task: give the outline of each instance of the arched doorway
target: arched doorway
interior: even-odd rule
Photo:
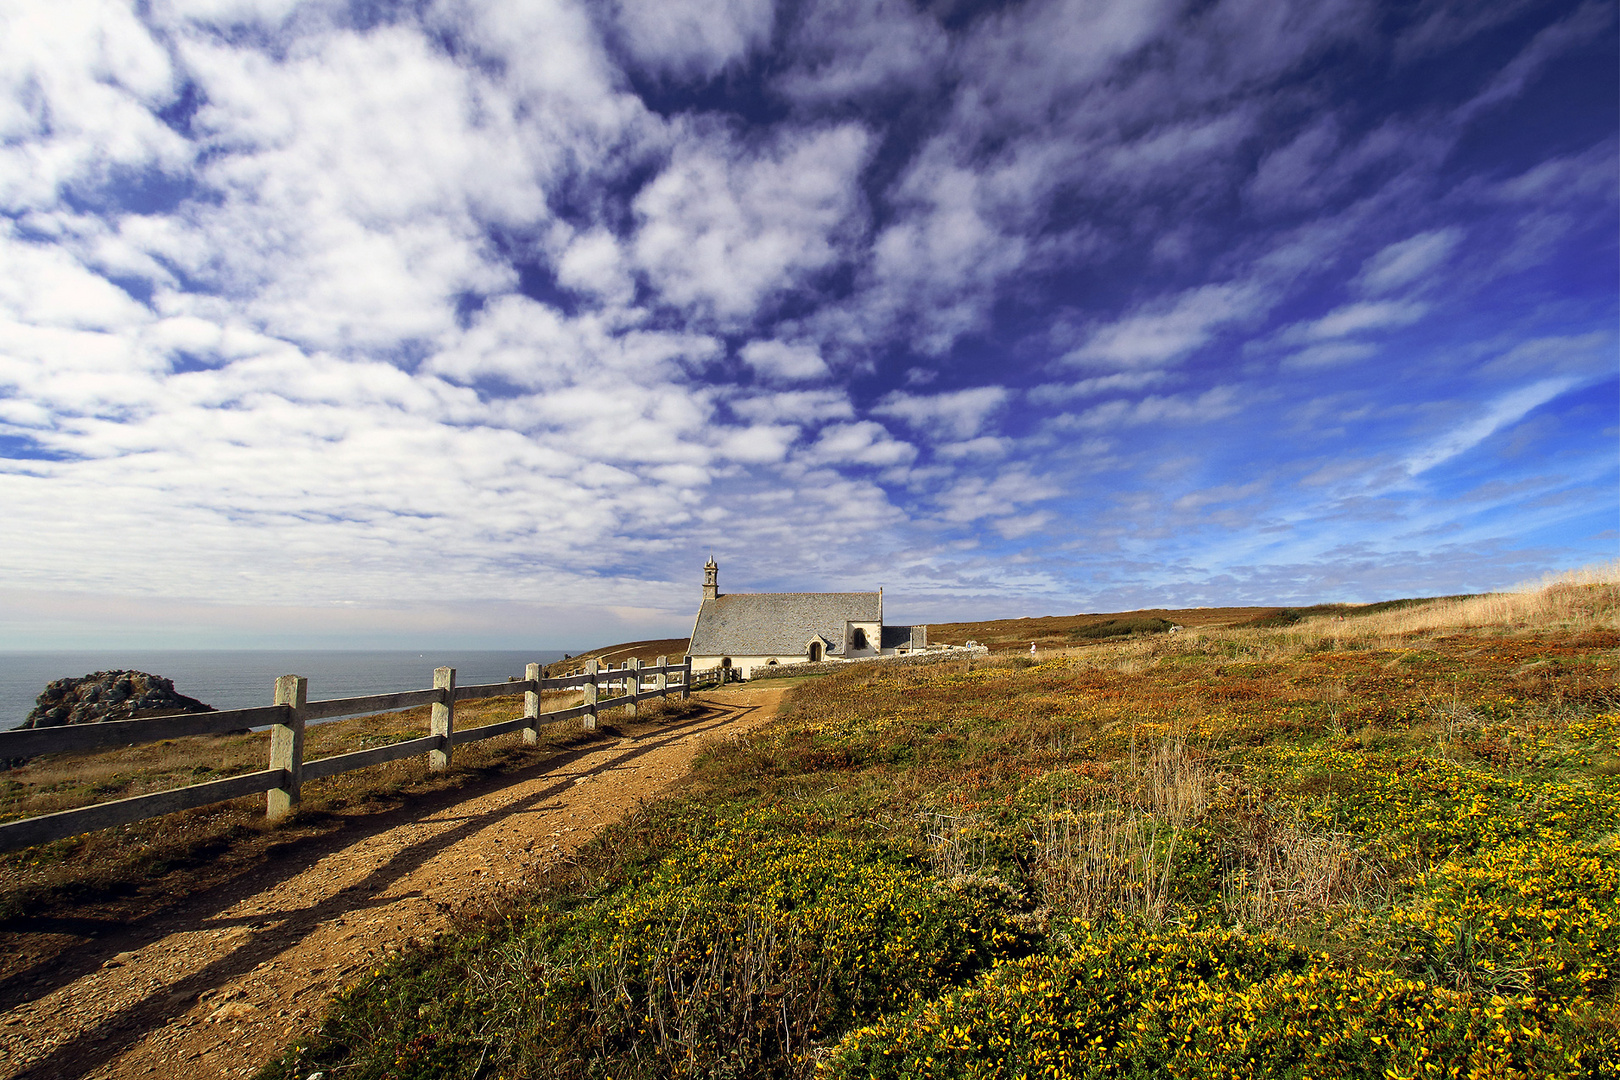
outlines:
[[[814,663],[822,661],[822,643],[819,641],[814,641],[810,643],[808,650],[808,661]]]
[[[868,640],[864,629],[858,627],[853,630],[851,638],[851,648],[855,651],[863,651],[869,649]]]

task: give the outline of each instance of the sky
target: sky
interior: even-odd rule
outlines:
[[[1488,590],[1613,557],[1620,546],[1619,32],[1614,2],[1028,0],[997,4],[900,0],[426,0],[396,4],[237,0],[0,0],[0,575],[0,647],[568,648],[689,632],[711,553],[724,591],[884,590],[888,621],[904,623],[1180,606],[1355,601]]]

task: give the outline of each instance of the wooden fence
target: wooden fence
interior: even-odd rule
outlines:
[[[432,771],[449,769],[455,746],[521,731],[525,744],[537,743],[540,725],[581,718],[584,730],[595,730],[599,711],[624,707],[634,715],[639,701],[677,693],[685,699],[694,687],[690,656],[675,664],[663,657],[647,668],[634,659],[617,669],[588,660],[580,674],[544,679],[540,664],[528,664],[524,679],[484,685],[457,686],[455,668],[436,668],[431,689],[308,702],[306,678],[294,675],[278,677],[271,706],[95,724],[0,731],[0,760],[32,757],[41,754],[143,744],[186,736],[233,732],[270,725],[269,761],[265,770],[0,824],[0,852],[16,850],[91,831],[139,821],[181,810],[265,792],[269,819],[283,818],[299,801],[301,783],[425,753]],[[309,761],[303,759],[304,728],[309,721],[406,709],[431,704],[428,733],[420,738]],[[523,716],[458,731],[454,722],[456,702],[524,694]],[[542,691],[581,688],[584,703],[545,714],[539,710]],[[601,698],[602,688],[622,690],[617,696]]]

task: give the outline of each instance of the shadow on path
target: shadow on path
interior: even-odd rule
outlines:
[[[151,945],[172,933],[245,926],[258,930],[233,952],[175,982],[159,988],[82,1031],[24,1069],[10,1074],[15,1080],[57,1080],[85,1075],[117,1058],[148,1033],[189,1012],[201,994],[217,989],[296,947],[323,923],[398,902],[402,897],[382,897],[387,888],[455,844],[510,816],[540,809],[539,805],[574,787],[579,777],[603,775],[673,742],[734,722],[761,706],[706,703],[703,713],[638,736],[631,746],[584,745],[527,768],[411,799],[409,805],[347,820],[335,833],[300,844],[289,843],[270,861],[149,917],[120,925],[115,933],[99,920],[49,917],[14,920],[6,926],[11,931],[50,933],[103,933],[52,958],[49,971],[26,970],[0,984],[0,1008],[45,996],[92,973],[117,954]],[[453,825],[407,845],[361,880],[307,906],[232,917],[223,912],[304,872],[331,854],[428,818]],[[463,817],[434,817],[446,808],[552,774],[556,781],[514,802]],[[569,771],[569,766],[607,752],[609,760],[588,769]]]

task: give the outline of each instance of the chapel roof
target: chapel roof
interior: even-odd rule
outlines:
[[[847,592],[843,593],[784,593],[724,594],[702,602],[689,647],[691,655],[782,655],[804,653],[808,640],[818,635],[829,643],[828,653],[837,654],[843,651],[846,622],[881,623],[881,592]]]

